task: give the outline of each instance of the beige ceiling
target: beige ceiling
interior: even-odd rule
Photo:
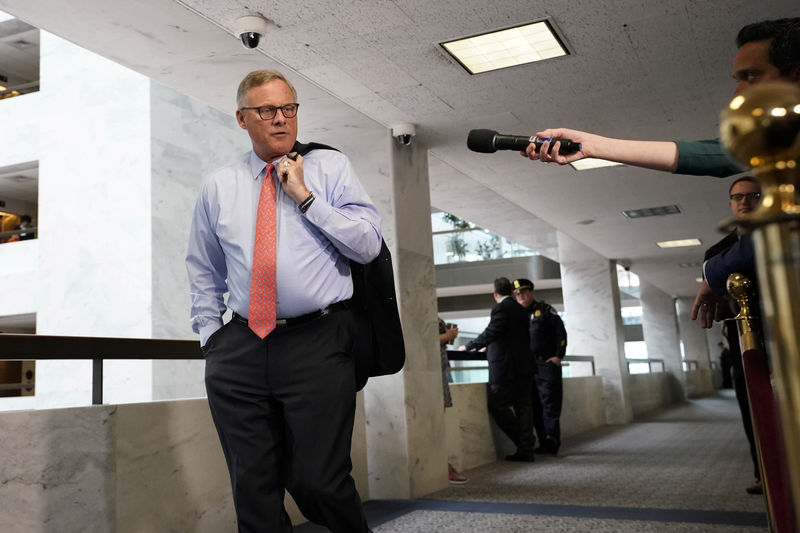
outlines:
[[[729,180],[701,177],[684,177],[625,167],[576,172],[570,168],[529,162],[511,151],[488,155],[469,152],[464,144],[469,128],[490,128],[506,133],[530,135],[545,127],[566,126],[624,138],[651,139],[696,139],[716,136],[718,115],[734,88],[729,71],[738,27],[757,20],[800,15],[797,0],[700,0],[492,1],[456,0],[360,1],[327,0],[284,2],[225,0],[74,0],[0,0],[0,8],[30,23],[108,57],[230,113],[236,84],[246,69],[277,66],[299,80],[312,100],[339,99],[385,127],[400,121],[416,123],[420,141],[428,145],[432,204],[557,259],[555,227],[607,257],[624,261],[631,270],[673,296],[692,296],[698,271],[677,265],[700,260],[704,249],[720,238],[714,226],[728,215],[726,197]],[[438,42],[544,18],[556,23],[572,55],[471,77],[439,48]],[[261,13],[271,24],[258,51],[246,51],[232,33],[233,21],[241,15]],[[681,215],[629,221],[619,211],[677,203]],[[660,250],[655,241],[698,236],[705,245],[690,249]],[[346,126],[332,121],[331,130]]]

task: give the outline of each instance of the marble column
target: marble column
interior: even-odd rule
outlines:
[[[147,337],[151,335],[150,309],[152,301],[151,280],[150,157],[150,82],[146,77],[47,33],[41,31],[41,99],[45,108],[40,127],[39,193],[39,299],[37,307],[37,334],[57,335]],[[91,402],[91,361],[38,361],[37,366],[36,408],[84,405]],[[106,401],[146,401],[150,399],[151,363],[143,361],[119,361],[106,363]]]
[[[385,142],[390,144],[392,208],[383,209],[385,234],[394,258],[396,284],[407,357],[403,371],[397,375],[372,378],[365,389],[365,395],[370,493],[370,498],[400,498],[417,497],[445,487],[447,483],[447,454],[444,446],[445,428],[439,348],[430,217],[430,200],[426,147],[417,141],[410,146],[399,146],[386,131]]]
[[[562,232],[558,232],[559,261],[561,266],[562,292],[564,297],[565,323],[568,335],[567,354],[595,356],[596,375],[602,376],[605,402],[606,419],[609,424],[629,423],[634,418],[628,382],[629,378],[624,350],[624,338],[620,313],[620,299],[615,261],[607,259]]]
[[[643,309],[642,325],[644,337],[647,347],[648,357],[652,359],[663,359],[665,370],[671,377],[669,390],[673,401],[682,401],[686,398],[685,385],[685,377],[683,371],[677,320],[673,298],[648,282],[640,279],[640,299]]]
[[[678,320],[679,333],[684,347],[684,355],[686,360],[693,360],[697,362],[699,378],[699,388],[697,393],[704,394],[713,391],[711,378],[710,359],[706,331],[702,329],[697,321],[691,320],[690,312],[695,298],[677,298],[675,304]]]

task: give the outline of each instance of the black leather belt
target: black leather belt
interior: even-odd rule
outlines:
[[[295,326],[304,323],[324,317],[334,312],[348,308],[347,301],[340,301],[332,304],[322,309],[306,314],[295,317],[279,319],[276,320],[276,328]],[[232,316],[232,320],[244,325],[248,326],[248,320],[234,312]]]

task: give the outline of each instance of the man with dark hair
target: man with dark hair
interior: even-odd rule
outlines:
[[[727,177],[745,170],[730,160],[717,139],[690,142],[676,141],[636,141],[610,138],[570,129],[558,128],[544,130],[535,134],[541,138],[569,138],[581,144],[581,150],[573,154],[563,155],[558,153],[559,144],[555,142],[551,151],[549,142],[545,142],[539,151],[532,142],[521,155],[544,162],[555,162],[563,165],[588,157],[600,158],[635,166],[681,174],[704,175]],[[749,24],[741,29],[736,40],[738,51],[733,61],[733,76],[737,83],[733,95],[737,95],[748,88],[761,82],[778,81],[800,84],[800,18],[788,18]]]
[[[800,23],[798,18],[785,18],[783,19],[762,21],[744,26],[739,32],[736,39],[737,46],[741,49],[748,43],[758,43],[759,46],[768,45],[767,54],[769,64],[777,68],[779,77],[791,80],[800,80]]]
[[[560,420],[563,397],[563,388],[561,363],[565,355],[567,343],[567,337],[563,322],[554,308],[545,302],[534,298],[534,285],[531,280],[522,278],[514,280],[513,287],[516,301],[529,312],[529,332],[530,348],[536,364],[536,372],[533,385],[532,396],[533,424],[541,445],[534,451],[538,453],[557,454],[561,443]]]
[[[505,457],[511,461],[534,461],[534,443],[530,384],[535,368],[529,349],[528,324],[528,312],[513,299],[511,282],[505,276],[495,279],[493,296],[496,303],[492,309],[489,323],[482,333],[466,345],[466,350],[473,351],[486,347],[486,353],[489,366],[489,380],[487,386],[487,402],[489,411],[500,429],[513,441],[517,448],[515,453]]]
[[[739,230],[730,233],[710,248],[705,254],[703,269],[704,276],[691,312],[692,319],[700,318],[700,325],[705,328],[710,328],[718,315],[728,310],[728,302],[723,299],[727,295],[726,282],[730,273],[737,272],[755,281],[755,270],[754,247],[751,234],[742,234]],[[759,182],[751,176],[745,176],[734,181],[729,189],[729,206],[736,217],[742,217],[752,212],[761,204],[761,188]],[[735,332],[735,325],[729,329]]]

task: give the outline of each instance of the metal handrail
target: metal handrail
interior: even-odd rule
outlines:
[[[657,372],[664,372],[665,368],[664,359],[648,358],[627,358],[627,365],[629,375],[630,373],[630,364],[648,364],[648,373],[656,373],[653,369],[653,363],[661,364],[661,369]]]
[[[0,333],[0,360],[76,360],[93,360],[92,403],[96,405],[102,404],[103,360],[197,360],[204,359],[198,340],[152,339],[111,337],[60,336]]]
[[[3,232],[0,232],[0,238],[10,237],[14,235],[30,233],[36,233],[39,227],[31,227],[29,228],[19,229],[15,230],[11,230]]]
[[[447,356],[449,361],[486,361],[486,352],[477,351],[447,350]],[[573,355],[567,355],[562,360],[564,366],[568,366],[568,362],[590,362],[592,367],[592,376],[596,375],[595,360],[595,356]],[[457,367],[453,370],[474,369],[485,369],[489,366],[481,366],[479,367]]]

